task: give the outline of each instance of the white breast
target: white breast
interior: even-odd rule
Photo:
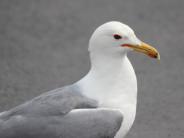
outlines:
[[[79,82],[80,87],[82,88],[85,96],[89,97],[98,101],[100,107],[118,110],[122,113],[123,117],[123,121],[121,126],[118,132],[115,137],[116,138],[123,138],[131,127],[134,121],[136,112],[137,92],[137,82],[135,73],[132,66],[127,57],[126,57],[120,65],[119,67],[107,66],[107,70],[95,70],[91,71],[80,81]]]
[[[107,87],[102,91],[110,92],[109,93],[102,96],[104,98],[97,98],[100,102],[100,106],[104,108],[116,109],[118,110],[122,113],[123,117],[123,121],[121,126],[118,132],[115,137],[116,138],[123,138],[127,133],[131,127],[135,119],[136,112],[137,96],[137,85],[135,82],[133,87],[133,84],[132,87],[125,87],[125,84],[122,84],[120,81],[120,83],[111,88]],[[123,80],[123,78],[119,79],[122,80]],[[128,85],[127,83],[126,86]]]

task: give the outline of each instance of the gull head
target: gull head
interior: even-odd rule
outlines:
[[[138,39],[133,30],[127,25],[120,22],[114,21],[110,21],[112,22],[108,22],[100,26],[95,30],[90,39],[89,44],[89,49],[90,53],[96,53],[108,56],[118,55],[122,56],[124,54],[125,56],[127,52],[131,51],[135,51],[148,55],[148,56],[153,58],[160,59],[160,56],[158,51],[153,47],[149,45]]]

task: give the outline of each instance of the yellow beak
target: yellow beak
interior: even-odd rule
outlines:
[[[153,47],[148,44],[147,44],[143,42],[142,41],[141,45],[137,45],[125,44],[121,45],[124,47],[129,47],[133,49],[135,51],[143,53],[149,56],[149,57],[156,58],[159,60],[160,60],[160,55],[158,51]]]

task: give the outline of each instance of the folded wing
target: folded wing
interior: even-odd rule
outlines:
[[[69,86],[62,88],[49,92],[37,97],[32,100],[14,108],[8,111],[6,111],[0,114],[0,137],[5,138],[113,138],[116,133],[119,129],[122,121],[122,116],[120,112],[113,110],[104,109],[98,108],[98,103],[95,101],[86,97],[81,94],[79,89],[75,86]]]

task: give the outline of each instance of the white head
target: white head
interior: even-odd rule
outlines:
[[[99,106],[103,107],[119,109],[123,114],[125,119],[119,131],[115,137],[123,137],[127,132],[130,128],[134,120],[136,106],[132,106],[132,105],[136,105],[137,85],[136,77],[133,68],[126,55],[127,52],[132,50],[136,51],[141,52],[154,58],[159,58],[159,54],[157,50],[147,44],[144,43],[137,38],[133,30],[128,26],[119,22],[113,21],[104,24],[97,28],[94,32],[90,40],[89,45],[89,50],[92,64],[91,69],[87,75],[78,83],[85,94],[89,97],[98,101],[99,101]],[[130,107],[126,105],[130,105]]]
[[[116,56],[120,55],[121,57],[124,53],[126,55],[127,52],[133,50],[140,52],[141,52],[154,58],[159,58],[159,54],[157,50],[154,48],[145,43],[144,43],[137,38],[133,30],[128,26],[122,23],[115,21],[111,21],[113,22],[108,22],[102,25],[95,30],[90,40],[89,45],[89,50],[91,54],[99,54],[109,56]]]

